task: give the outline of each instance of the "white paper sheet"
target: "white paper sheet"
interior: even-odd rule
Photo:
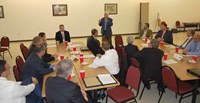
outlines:
[[[144,47],[148,47],[148,44],[140,44]]]
[[[83,58],[87,59],[94,58],[96,57],[93,55],[84,55]]]
[[[162,61],[166,64],[173,64],[178,63],[176,61],[172,60],[164,60],[166,61]]]
[[[98,77],[101,82],[105,85],[105,84],[109,84],[116,83],[116,81],[114,80],[110,74],[99,74]]]

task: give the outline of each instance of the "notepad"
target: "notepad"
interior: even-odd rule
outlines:
[[[166,61],[162,61],[166,64],[173,64],[178,63],[176,61],[172,60],[164,60]]]
[[[110,74],[101,74],[97,75],[97,76],[103,85],[111,84],[116,83],[116,82]]]
[[[102,85],[98,78],[96,77],[87,77],[89,78],[84,78],[83,80],[85,85],[87,88],[92,87],[98,86]]]

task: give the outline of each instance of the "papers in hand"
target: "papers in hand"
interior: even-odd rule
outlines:
[[[95,58],[95,56],[93,55],[84,55],[83,58],[87,59],[91,58]]]
[[[101,74],[97,75],[97,76],[103,85],[116,83],[116,82],[110,74]]]
[[[178,63],[176,61],[172,60],[167,60],[163,61],[163,63],[168,64],[173,64]]]

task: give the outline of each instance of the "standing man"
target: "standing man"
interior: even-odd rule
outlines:
[[[65,31],[64,26],[62,23],[59,27],[60,31],[56,32],[55,40],[58,41],[60,42],[58,43],[62,43],[66,41],[68,42],[72,41],[70,39],[70,33],[67,31]]]
[[[113,21],[112,19],[108,17],[109,15],[108,11],[107,13],[106,11],[104,14],[104,17],[99,20],[99,26],[101,26],[101,30],[102,36],[107,35],[109,36],[112,41],[111,37],[112,35],[112,31],[111,27],[113,24],[112,20]]]

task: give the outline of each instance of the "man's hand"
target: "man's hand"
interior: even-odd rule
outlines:
[[[186,49],[184,49],[183,52],[183,54],[188,55],[188,52],[190,52]]]
[[[88,98],[86,92],[81,90],[83,96],[86,101],[88,101]]]
[[[38,84],[38,80],[36,78],[32,77],[32,81],[35,85]]]

